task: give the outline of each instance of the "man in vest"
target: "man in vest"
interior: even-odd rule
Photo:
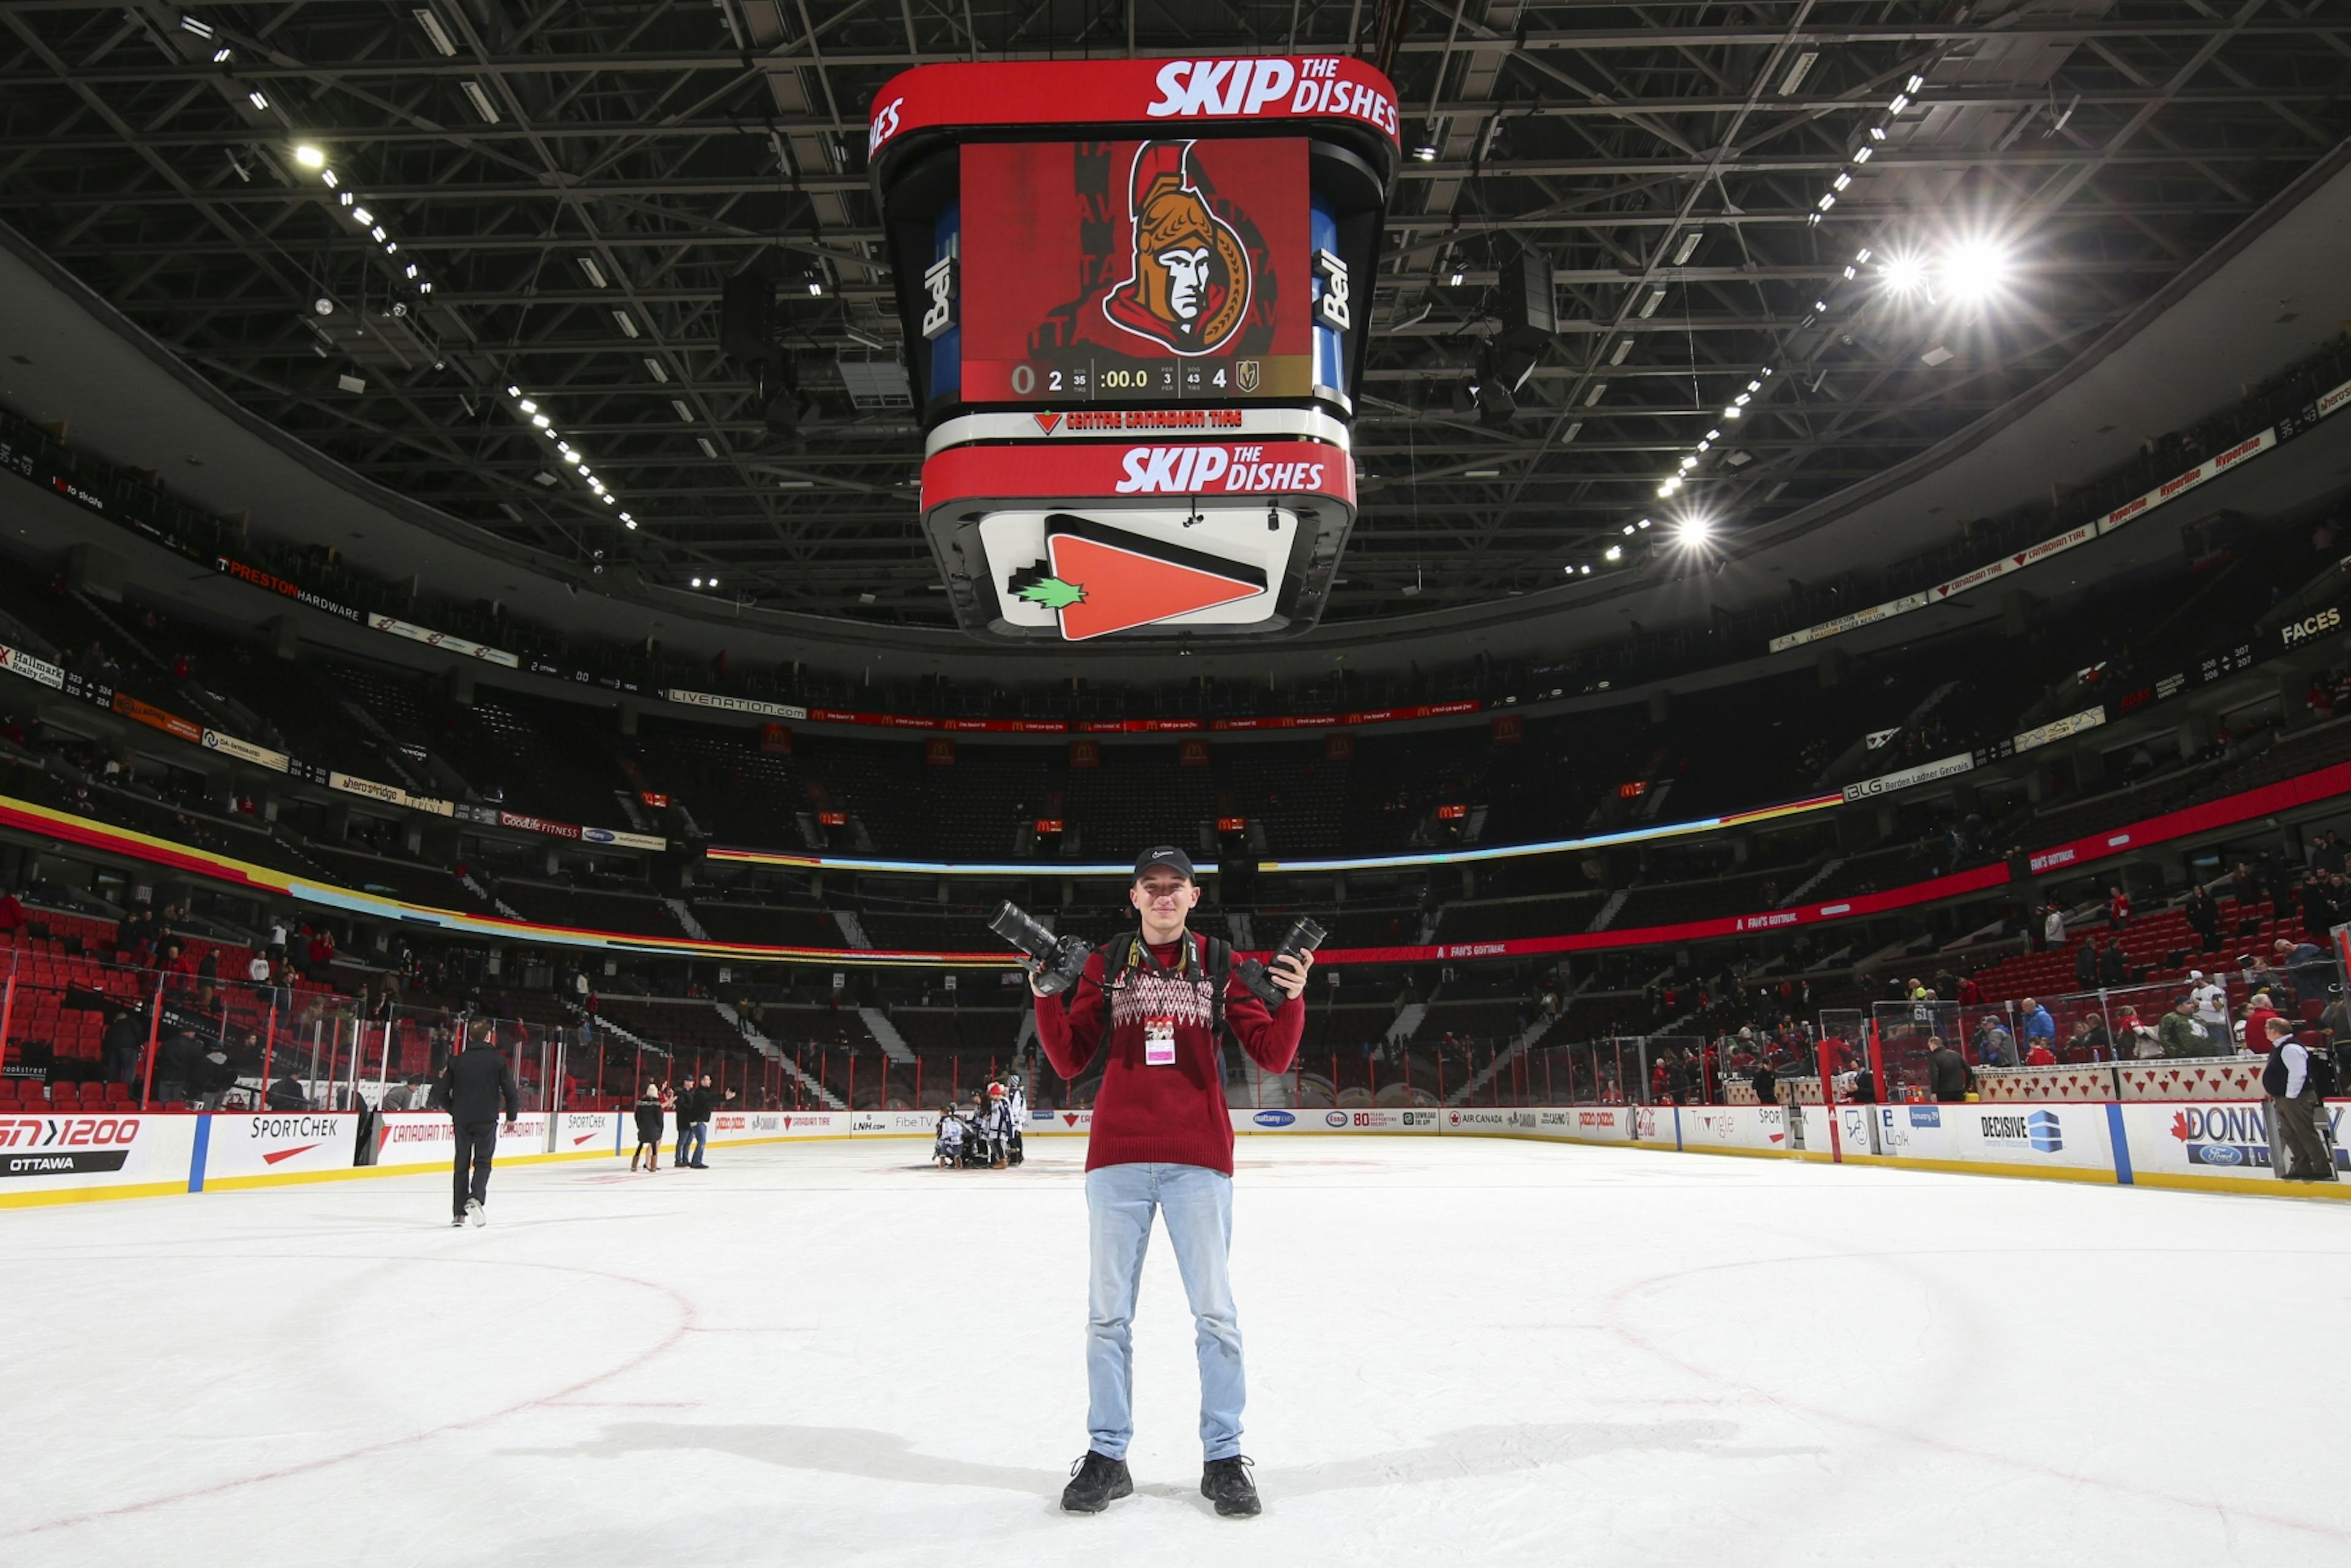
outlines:
[[[1124,1459],[1133,1431],[1131,1327],[1142,1266],[1155,1214],[1163,1216],[1196,1322],[1205,1464],[1201,1490],[1226,1517],[1257,1515],[1261,1506],[1239,1448],[1245,1390],[1241,1342],[1228,1274],[1234,1140],[1224,1086],[1218,1021],[1228,1023],[1245,1052],[1268,1074],[1289,1070],[1302,1035],[1309,953],[1278,962],[1269,972],[1285,998],[1272,1012],[1244,988],[1228,988],[1232,956],[1225,945],[1187,932],[1186,919],[1201,896],[1187,854],[1162,846],[1138,856],[1130,893],[1141,926],[1092,954],[1081,978],[1065,993],[1035,992],[1039,1039],[1057,1071],[1073,1080],[1102,1053],[1104,1071],[1094,1103],[1086,1172],[1091,1265],[1087,1351],[1090,1444],[1061,1499],[1067,1511],[1096,1513],[1134,1490]]]
[[[2265,1024],[2270,1059],[2262,1075],[2270,1119],[2288,1156],[2288,1167],[2278,1171],[2282,1180],[2326,1181],[2338,1179],[2332,1153],[2320,1124],[2325,1113],[2324,1094],[2333,1089],[2331,1067],[2294,1036],[2284,1019],[2272,1016]]]

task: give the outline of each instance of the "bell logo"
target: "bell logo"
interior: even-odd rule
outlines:
[[[1264,570],[1074,516],[1054,514],[1047,518],[1047,560],[1012,573],[1008,585],[1014,596],[1054,612],[1065,641],[1084,641],[1155,623],[1264,594],[1269,587]]]

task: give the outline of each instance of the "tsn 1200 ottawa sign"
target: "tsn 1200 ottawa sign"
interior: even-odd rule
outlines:
[[[1350,57],[1262,57],[1205,59],[972,63],[922,67],[899,75],[873,100],[868,143],[926,444],[920,504],[925,526],[962,628],[989,640],[1039,643],[1263,637],[1309,630],[1320,618],[1357,507],[1351,434],[1377,249],[1397,151],[1396,95],[1384,75]]]

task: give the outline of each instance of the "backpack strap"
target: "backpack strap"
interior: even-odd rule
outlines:
[[[1212,936],[1204,936],[1204,962],[1211,982],[1211,1034],[1221,1051],[1225,1015],[1226,996],[1233,962],[1233,950],[1228,942]]]

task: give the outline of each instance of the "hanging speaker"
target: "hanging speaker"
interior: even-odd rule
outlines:
[[[763,261],[723,281],[720,341],[723,351],[730,358],[746,364],[760,361],[771,354],[777,337],[777,299],[772,272]]]
[[[1511,347],[1538,353],[1552,340],[1558,327],[1553,301],[1552,267],[1546,256],[1533,250],[1525,250],[1501,267],[1499,278],[1501,336]]]

